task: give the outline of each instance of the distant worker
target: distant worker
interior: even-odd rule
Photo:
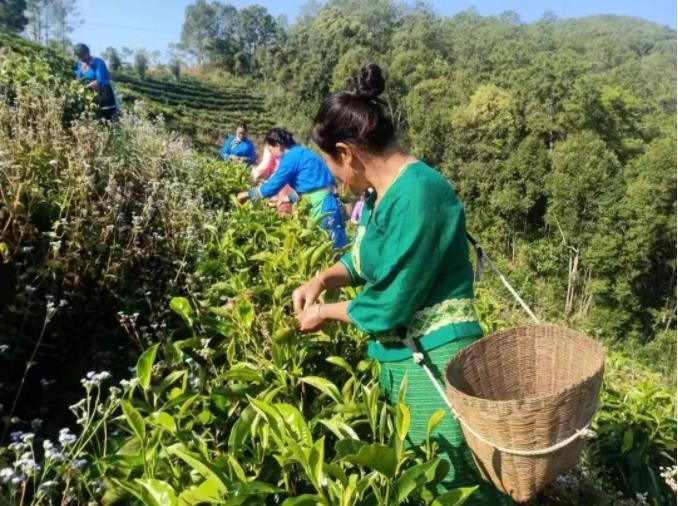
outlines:
[[[91,56],[90,51],[87,45],[80,43],[74,46],[74,52],[78,59],[76,66],[76,78],[88,81],[86,88],[91,90],[96,93],[95,97],[95,101],[99,108],[103,117],[108,120],[116,118],[120,111],[116,98],[110,74],[106,65],[103,59]]]
[[[266,134],[266,147],[274,158],[279,159],[279,165],[267,182],[237,195],[239,201],[266,199],[276,196],[287,184],[305,201],[309,203],[312,217],[317,218],[324,217],[320,225],[327,230],[335,248],[341,248],[348,243],[344,226],[341,204],[336,193],[336,181],[323,159],[309,149],[297,145],[291,133],[281,128],[273,128]],[[296,195],[290,194],[284,197],[278,197],[280,203],[285,200],[295,204]]]
[[[248,127],[245,122],[241,122],[238,126],[235,135],[228,136],[220,152],[220,156],[225,160],[239,161],[248,165],[254,164],[256,160],[256,151],[253,142],[247,137],[248,133]]]

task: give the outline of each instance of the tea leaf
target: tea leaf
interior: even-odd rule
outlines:
[[[175,506],[177,503],[177,498],[175,492],[169,484],[163,481],[154,479],[138,479],[135,481],[142,486],[142,496],[145,504],[152,506]]]
[[[134,497],[141,501],[143,501],[141,486],[137,483],[112,478],[106,481],[108,486],[105,496],[108,500],[113,501],[130,496]]]
[[[446,412],[445,410],[438,410],[433,413],[429,419],[427,427],[427,438],[430,439],[430,435],[444,417]]]
[[[285,423],[292,433],[296,435],[299,442],[309,446],[313,444],[312,436],[304,417],[297,408],[289,404],[281,403],[275,405],[276,410],[277,409]]]
[[[473,487],[458,488],[447,492],[435,499],[431,504],[431,506],[462,506],[472,494],[477,490],[478,486]]]
[[[368,467],[377,471],[387,477],[392,478],[395,474],[397,466],[397,459],[395,451],[387,446],[376,443],[371,444],[363,444],[357,452],[346,455],[340,459],[355,464]],[[342,440],[337,443],[337,448],[339,451],[339,444],[347,442],[355,442],[355,440]]]
[[[326,504],[321,497],[309,494],[305,494],[300,496],[288,498],[282,504],[282,506],[316,506]]]
[[[121,407],[124,415],[130,427],[139,440],[142,446],[145,444],[146,433],[144,420],[140,413],[127,401],[121,401]]]
[[[338,366],[346,370],[349,374],[354,375],[354,371],[348,362],[344,358],[337,356],[331,356],[326,358],[326,361],[330,363]]]
[[[411,492],[429,482],[435,478],[435,474],[436,468],[440,462],[440,459],[437,458],[414,466],[406,470],[397,481],[397,486],[396,491],[398,504],[408,497]]]
[[[137,375],[144,390],[148,389],[150,385],[152,374],[152,367],[155,359],[159,344],[155,344],[142,353],[137,362]]]
[[[229,435],[228,444],[229,451],[237,453],[242,447],[248,435],[257,415],[255,409],[251,406],[247,406],[242,412],[234,424]]]
[[[312,447],[309,454],[308,460],[310,476],[311,480],[318,491],[321,491],[323,478],[324,448],[324,437],[317,440]]]
[[[189,328],[192,328],[193,324],[192,313],[192,309],[189,301],[184,297],[173,297],[170,301],[169,307],[177,314],[181,317]]]
[[[162,412],[153,412],[149,417],[149,421],[153,424],[159,426],[171,434],[175,434],[177,429],[176,424],[173,418],[168,413]]]
[[[306,383],[316,388],[327,395],[333,400],[337,403],[341,403],[341,396],[339,391],[335,384],[328,380],[324,378],[316,376],[308,376],[300,378],[300,382]]]
[[[337,420],[319,420],[320,423],[326,427],[339,439],[350,438],[356,440],[360,439],[356,432],[351,426],[341,421]]]
[[[624,432],[623,437],[621,450],[624,454],[628,452],[633,448],[634,438],[634,434],[633,430],[629,428]]]
[[[228,480],[219,469],[199,456],[186,451],[181,443],[172,446],[167,449],[169,453],[178,457],[189,465],[199,474],[205,478],[212,481],[220,494],[225,494],[229,492]]]
[[[244,365],[235,366],[225,373],[221,375],[218,379],[225,381],[238,381],[249,382],[264,383],[264,378],[256,370]]]
[[[219,503],[223,502],[222,496],[219,492],[219,484],[217,480],[213,479],[208,479],[199,485],[199,486],[191,488],[185,491],[180,495],[179,499],[182,504],[187,504],[192,506],[204,503]]]
[[[409,430],[411,421],[410,416],[410,412],[408,406],[402,403],[398,403],[397,410],[396,424],[396,428],[398,436],[401,440],[405,439]]]

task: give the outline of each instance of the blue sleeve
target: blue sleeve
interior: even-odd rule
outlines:
[[[110,82],[110,76],[109,72],[105,63],[102,59],[97,59],[97,62],[95,74],[97,83],[100,87]]]
[[[83,78],[83,75],[81,71],[80,63],[78,61],[76,64],[76,72],[75,70],[76,79],[80,79]]]
[[[222,158],[226,159],[230,153],[230,146],[233,139],[233,136],[229,136],[225,141],[223,146],[219,153]]]
[[[287,184],[289,184],[293,181],[297,164],[297,158],[292,154],[289,153],[282,158],[277,169],[269,179],[268,181],[252,191],[250,195],[255,200],[258,198],[269,198],[275,195]]]
[[[255,163],[256,159],[256,150],[254,144],[255,143],[249,142],[248,145],[248,149],[245,155],[245,157],[251,164]]]

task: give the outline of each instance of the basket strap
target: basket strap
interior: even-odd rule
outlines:
[[[489,441],[479,434],[464,420],[453,410],[452,414],[474,437],[485,444],[494,448],[500,452],[520,456],[537,456],[550,454],[570,444],[580,438],[593,438],[596,434],[590,427],[594,420],[597,413],[597,406],[590,420],[580,429],[576,431],[569,437],[557,443],[546,448],[533,450],[523,450],[506,448],[495,444]]]
[[[492,260],[475,238],[467,232],[467,238],[476,251],[478,259],[478,270],[476,274],[478,279],[482,268],[482,264],[485,263],[491,268],[500,279],[502,283],[536,324],[539,325],[540,321],[534,313],[496,266]]]
[[[576,431],[566,439],[560,441],[555,444],[545,448],[533,450],[523,450],[506,448],[493,443],[475,431],[455,410],[440,384],[424,361],[424,354],[419,351],[414,341],[410,336],[403,340],[403,341],[413,353],[413,358],[414,362],[423,368],[441,398],[449,408],[453,417],[462,425],[477,439],[483,443],[503,453],[521,456],[536,456],[550,454],[574,442],[576,439],[584,437],[589,438],[595,437],[595,432],[590,429],[598,410],[598,404],[596,407],[590,420],[580,429]]]

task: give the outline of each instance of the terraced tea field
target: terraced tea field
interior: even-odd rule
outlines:
[[[142,79],[119,71],[114,78],[117,89],[123,100],[123,106],[130,107],[136,100],[143,100],[154,113],[162,113],[170,127],[192,137],[199,146],[212,147],[220,143],[224,137],[233,132],[237,123],[244,119],[249,125],[253,137],[260,137],[273,125],[273,121],[264,110],[262,98],[253,94],[246,87],[226,86],[216,86],[193,79],[183,78],[179,81],[150,77]]]

